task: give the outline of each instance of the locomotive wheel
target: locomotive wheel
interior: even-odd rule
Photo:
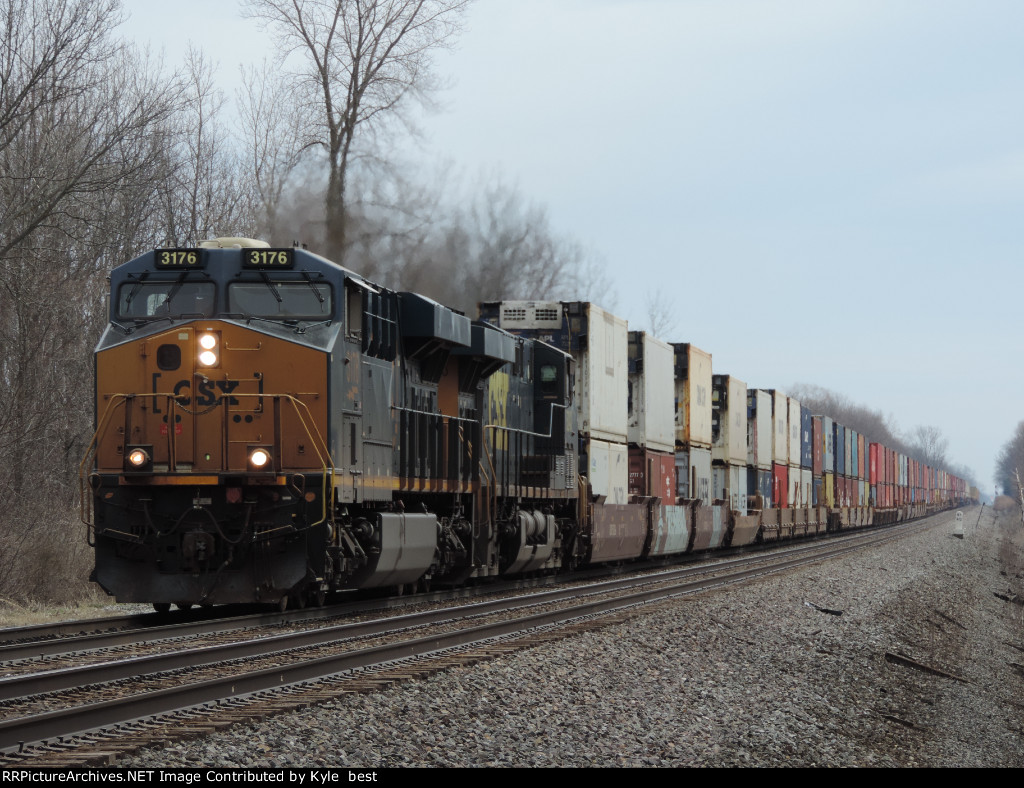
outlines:
[[[300,591],[293,594],[290,602],[294,607],[296,609],[304,609],[306,606],[307,598],[304,592]]]
[[[193,604],[189,602],[180,602],[174,604],[178,609],[182,611],[186,611],[192,608]]]
[[[319,588],[311,588],[308,594],[308,598],[309,604],[315,607],[324,607],[326,600],[326,592]]]
[[[169,612],[171,607],[171,603],[159,602],[157,603],[153,603],[154,610],[159,614],[165,614]]]
[[[287,610],[289,601],[288,595],[283,595],[279,600],[278,605],[279,611],[283,613]]]

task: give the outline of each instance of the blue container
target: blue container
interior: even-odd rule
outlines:
[[[845,449],[846,443],[846,428],[836,422],[834,425],[834,445],[835,465],[834,470],[838,477],[846,474],[846,453]]]
[[[812,440],[813,432],[813,415],[809,408],[801,406],[801,468],[810,470],[813,469],[813,444]]]

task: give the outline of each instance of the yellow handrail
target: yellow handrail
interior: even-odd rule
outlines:
[[[253,397],[287,401],[291,406],[314,450],[323,474],[321,519],[309,527],[319,525],[329,519],[330,509],[328,503],[329,493],[332,497],[335,484],[335,469],[328,445],[318,429],[307,404],[293,395],[287,394],[232,392],[231,397]],[[128,394],[118,393],[107,395],[109,400],[79,467],[80,503],[80,519],[90,530],[94,528],[92,498],[86,491],[87,481],[87,472],[94,461],[100,441],[108,428],[111,417],[118,407],[123,406],[127,409],[131,400],[138,398],[156,399],[162,397],[167,399],[169,414],[173,404],[177,404],[178,394],[163,392]],[[168,471],[174,473],[175,461],[173,449],[173,426],[168,424]],[[223,402],[225,398],[221,397],[218,402]]]

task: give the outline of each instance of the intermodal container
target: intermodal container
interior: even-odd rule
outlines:
[[[780,463],[773,463],[772,504],[774,508],[787,508],[789,491],[788,482],[788,465]]]
[[[765,390],[748,389],[747,398],[747,442],[748,446],[747,465],[752,468],[770,471],[772,462],[772,432],[773,428],[771,395]]]
[[[627,430],[629,443],[634,446],[657,451],[672,452],[675,447],[674,407],[675,387],[673,372],[673,350],[671,346],[644,332],[632,331],[628,335],[628,361],[629,377]]]
[[[774,390],[769,390],[772,400],[772,417],[773,421],[772,456],[773,467],[777,464],[789,465],[789,457],[788,398],[784,393]]]
[[[834,422],[832,418],[823,415],[822,420],[823,464],[823,472],[835,473],[835,445]]]
[[[802,448],[801,443],[801,406],[796,399],[788,397],[788,428],[789,432],[788,445],[788,463],[790,467],[799,469],[801,465]]]
[[[812,469],[813,473],[816,477],[820,477],[823,472],[823,463],[824,457],[822,431],[823,427],[823,418],[815,415],[812,419]]]
[[[622,505],[628,503],[629,495],[629,466],[628,449],[625,444],[591,439],[584,442],[587,454],[589,466],[588,478],[593,494],[597,496],[604,496],[608,504]]]
[[[674,353],[675,401],[675,443],[677,449],[698,447],[711,449],[712,441],[712,373],[711,354],[701,350],[688,343],[677,343],[672,345]]]
[[[674,503],[676,492],[676,470],[674,454],[635,447],[629,447],[629,495],[657,497],[667,504]]]
[[[746,463],[748,455],[747,438],[748,434],[746,413],[747,405],[747,388],[746,383],[732,376],[724,375],[712,375],[712,461],[732,465],[742,465]]]
[[[622,444],[627,442],[628,359],[627,322],[588,302],[529,301],[485,302],[479,306],[482,318],[514,334],[539,338],[572,355],[576,361],[575,394],[580,437]]]
[[[747,469],[745,465],[712,465],[713,492],[713,500],[725,502],[730,510],[746,516],[748,505],[747,476]]]
[[[801,433],[800,437],[801,455],[800,463],[802,468],[810,470],[813,469],[814,457],[813,424],[813,417],[810,409],[806,407],[801,407],[800,412]]]

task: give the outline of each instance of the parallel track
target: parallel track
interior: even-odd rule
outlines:
[[[252,715],[239,713],[238,707],[257,700],[261,707],[267,706],[266,692],[337,694],[370,671],[407,678],[441,669],[452,663],[521,647],[512,643],[565,636],[568,632],[607,624],[610,616],[628,615],[638,606],[699,592],[835,557],[937,525],[938,518],[934,517],[880,531],[856,532],[847,538],[819,543],[801,543],[789,549],[591,584],[528,594],[518,597],[402,614],[394,617],[240,640],[136,658],[108,660],[81,666],[0,679],[0,716],[0,765],[88,762],[98,754],[118,751],[126,734],[115,727],[151,715],[181,714],[186,708],[209,729],[216,719],[229,721]],[[330,684],[341,682],[342,689],[311,689],[303,685],[326,680]],[[75,688],[79,699],[39,694],[63,692]],[[99,695],[79,689],[94,684]],[[58,711],[45,711],[56,703],[66,705]],[[174,724],[187,734],[189,725]],[[26,711],[37,703],[43,711]],[[295,703],[281,699],[284,708]]]

